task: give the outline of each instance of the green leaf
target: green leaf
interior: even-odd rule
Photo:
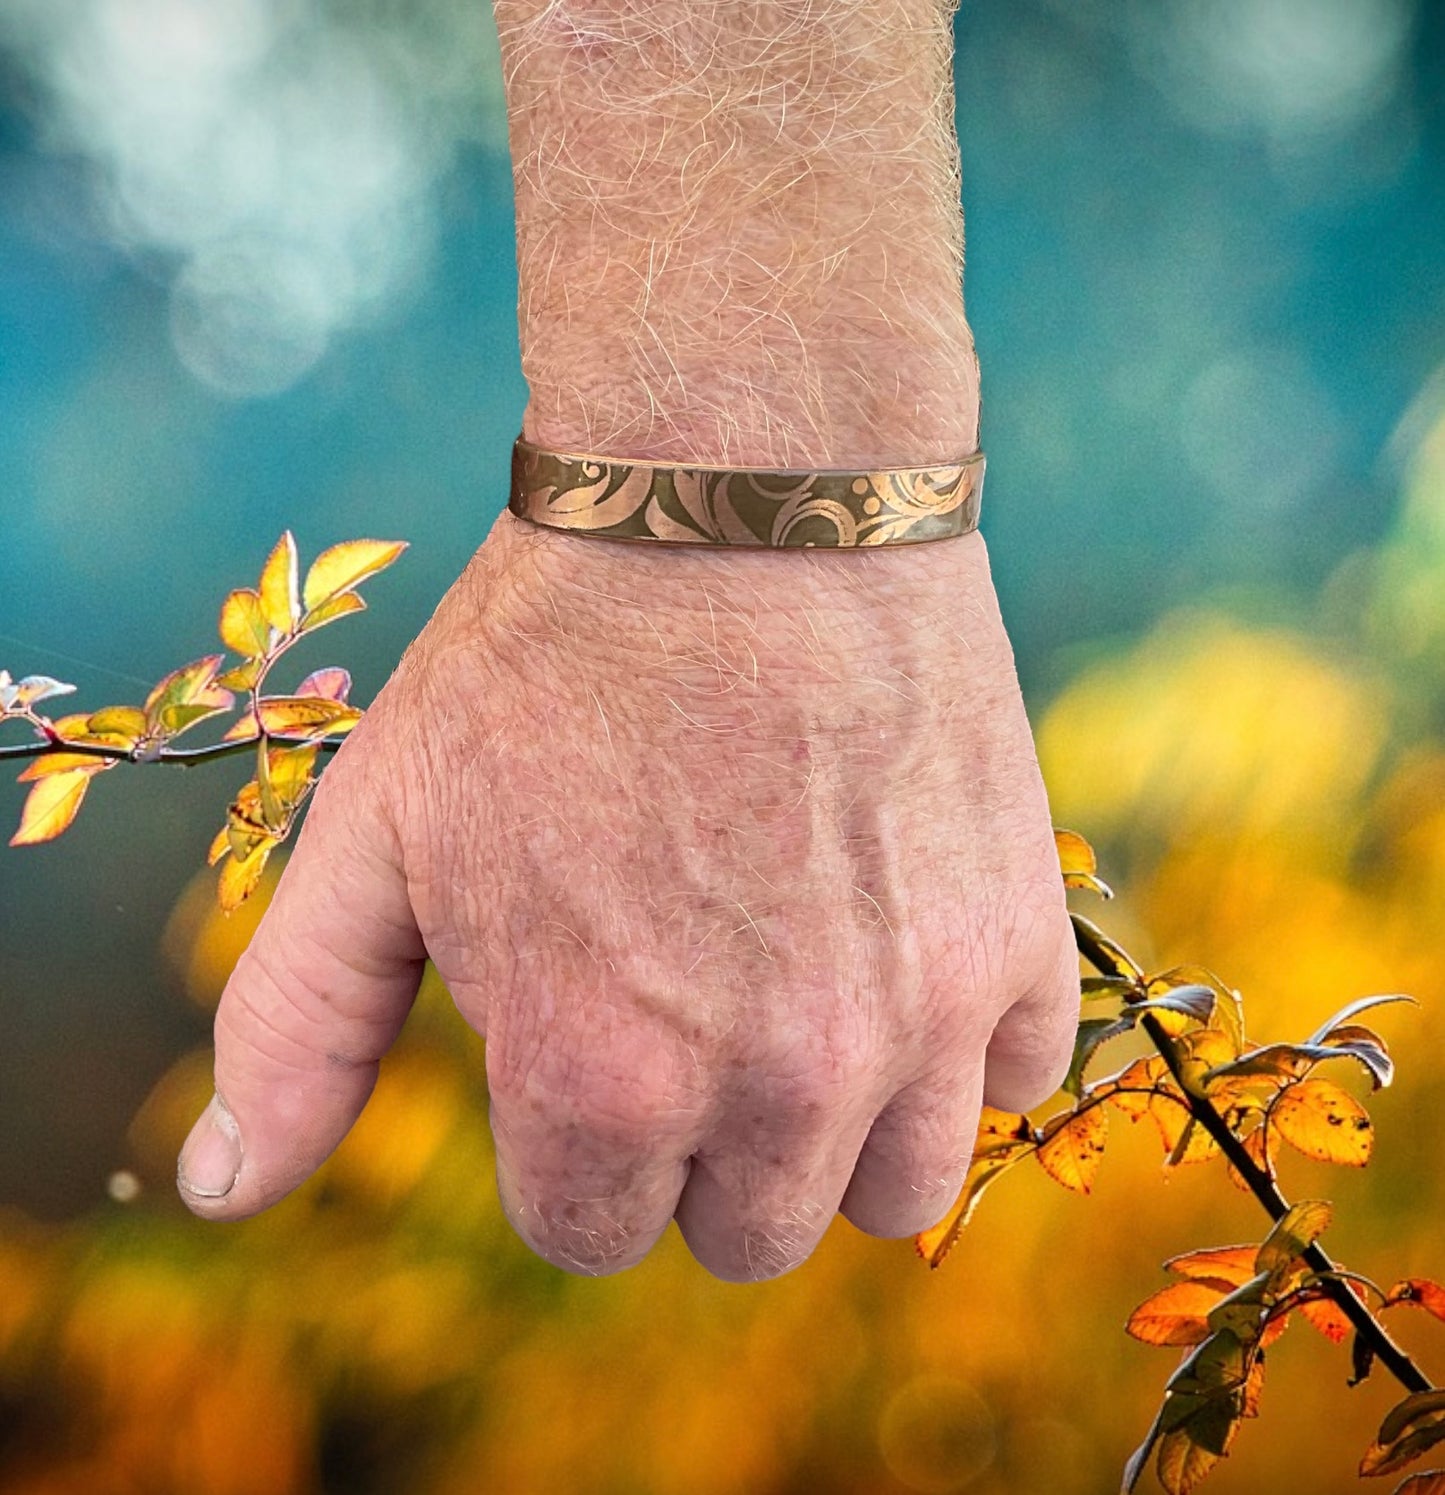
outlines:
[[[1117,1019],[1097,1018],[1081,1019],[1078,1024],[1074,1052],[1068,1073],[1061,1085],[1061,1089],[1077,1098],[1082,1095],[1085,1070],[1096,1051],[1105,1043],[1132,1030],[1136,1020],[1133,1011],[1127,1011]]]
[[[145,703],[147,736],[164,739],[178,735],[200,721],[230,709],[235,698],[215,679],[223,657],[215,654],[193,662],[167,675],[152,689]]]
[[[1333,1217],[1333,1206],[1325,1200],[1305,1200],[1295,1204],[1275,1224],[1260,1247],[1255,1262],[1255,1271],[1275,1278],[1298,1262],[1307,1248],[1325,1232]]]
[[[1361,1476],[1380,1476],[1405,1467],[1430,1449],[1445,1441],[1445,1389],[1436,1388],[1407,1396],[1386,1415],[1375,1441],[1367,1451],[1358,1469]]]

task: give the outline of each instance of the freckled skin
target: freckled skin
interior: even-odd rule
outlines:
[[[669,589],[639,564],[610,545],[537,531],[505,516],[326,775],[279,893],[224,997],[217,1024],[217,1082],[246,1142],[241,1178],[225,1199],[188,1201],[206,1215],[233,1218],[263,1208],[305,1178],[350,1125],[405,1014],[423,951],[434,959],[464,1018],[485,1037],[502,1204],[523,1238],[559,1267],[598,1274],[640,1260],[674,1216],[695,1255],[719,1277],[769,1277],[802,1261],[839,1210],[869,1233],[903,1236],[936,1222],[960,1187],[981,1100],[1021,1108],[1050,1094],[1066,1068],[1078,998],[1077,971],[1041,784],[980,540],[942,542],[920,557],[837,555],[700,557],[687,586]],[[908,625],[886,619],[906,588]]]

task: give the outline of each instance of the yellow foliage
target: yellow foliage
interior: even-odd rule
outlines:
[[[1313,855],[1337,863],[1352,826],[1351,804],[1368,781],[1385,741],[1391,696],[1384,683],[1347,670],[1290,633],[1253,630],[1220,615],[1184,611],[1165,620],[1137,649],[1094,666],[1064,690],[1041,724],[1038,747],[1056,819],[1083,826],[1098,840],[1129,843],[1151,852],[1162,843],[1183,843],[1199,831],[1244,841],[1285,830],[1308,835]]]

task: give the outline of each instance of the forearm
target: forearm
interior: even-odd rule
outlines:
[[[952,116],[950,8],[936,0],[497,0],[516,181],[522,356],[532,395],[524,426],[530,439],[559,448],[672,460],[760,466],[870,466],[948,461],[977,443],[977,373],[961,295],[962,228]]]

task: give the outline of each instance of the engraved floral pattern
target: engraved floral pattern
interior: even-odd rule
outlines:
[[[968,532],[977,526],[985,465],[982,452],[939,467],[869,471],[770,472],[699,467],[673,467],[546,451],[520,439],[514,449],[510,511],[543,526],[584,531],[597,537],[677,543],[780,547],[863,547],[934,540]]]

